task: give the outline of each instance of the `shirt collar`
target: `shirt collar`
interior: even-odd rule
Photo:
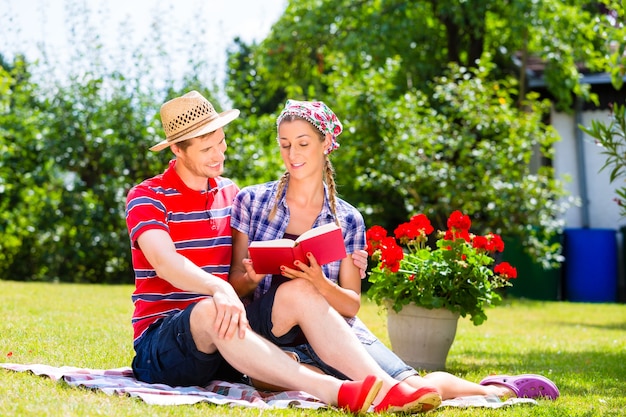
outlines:
[[[200,191],[189,188],[179,176],[175,169],[176,159],[171,159],[168,166],[163,175],[166,180],[170,183],[176,184],[176,188],[180,191],[191,192],[203,194],[207,191],[205,190]],[[216,178],[209,178],[208,181],[208,192],[215,194],[219,191],[219,183]]]

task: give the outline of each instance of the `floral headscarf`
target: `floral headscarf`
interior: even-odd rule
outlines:
[[[292,115],[300,117],[308,121],[324,135],[328,133],[331,135],[331,144],[326,150],[326,154],[330,154],[331,152],[339,147],[336,138],[342,131],[342,125],[332,110],[324,103],[320,101],[300,101],[289,99],[286,103],[285,107],[277,119],[277,129],[286,115]]]

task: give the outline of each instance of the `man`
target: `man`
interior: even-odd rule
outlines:
[[[431,388],[416,390],[403,383],[397,384],[372,360],[341,317],[312,286],[304,282],[291,285],[258,303],[245,307],[227,280],[231,256],[230,209],[238,188],[231,180],[222,177],[227,146],[223,127],[238,117],[240,111],[233,109],[218,114],[210,103],[197,92],[193,91],[165,103],[161,108],[161,117],[166,139],[150,149],[157,152],[169,146],[175,157],[164,172],[137,185],[128,193],[126,215],[130,239],[136,287],[133,297],[135,308],[133,317],[135,356],[132,369],[139,380],[170,385],[207,385],[211,379],[232,379],[233,369],[275,385],[308,392],[326,402],[353,412],[366,411],[375,400],[379,411],[417,411],[435,408],[440,402],[440,396]],[[353,380],[347,382],[309,369],[297,363],[270,341],[287,341],[297,333],[298,325],[323,360]],[[255,318],[250,329],[248,316]]]

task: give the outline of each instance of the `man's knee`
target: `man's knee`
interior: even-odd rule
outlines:
[[[195,303],[193,310],[192,310],[190,319],[192,323],[195,321],[205,322],[206,320],[214,318],[215,316],[216,309],[212,298],[207,298]]]
[[[207,298],[195,304],[190,316],[190,328],[192,336],[198,350],[205,353],[213,353],[216,349],[216,348],[213,342],[213,327],[216,313],[216,309],[212,298]]]

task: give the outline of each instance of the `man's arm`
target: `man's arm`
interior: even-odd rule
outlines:
[[[198,293],[212,296],[217,310],[215,326],[216,330],[221,328],[220,337],[226,337],[229,323],[222,323],[224,317],[230,317],[237,313],[239,319],[239,333],[242,338],[248,324],[244,306],[231,285],[222,279],[206,272],[182,255],[177,252],[174,244],[167,232],[159,229],[152,229],[144,232],[137,238],[137,243],[148,261],[156,271],[159,276],[180,290]]]
[[[355,266],[359,269],[359,274],[361,279],[366,278],[366,271],[368,264],[368,255],[367,251],[363,250],[356,250],[352,255],[353,262]]]

